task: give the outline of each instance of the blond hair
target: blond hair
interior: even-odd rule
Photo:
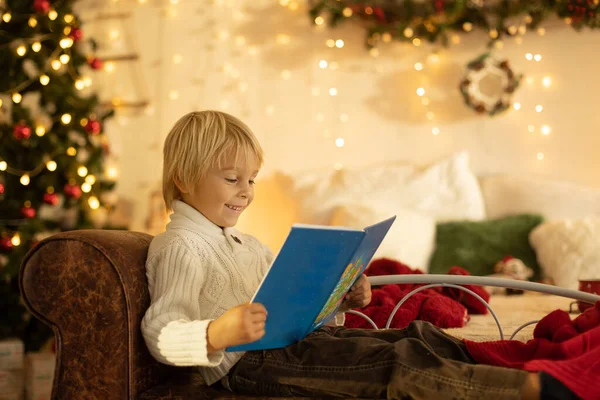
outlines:
[[[163,151],[163,196],[167,210],[172,210],[173,200],[181,198],[181,193],[175,182],[179,182],[182,187],[190,188],[203,177],[214,167],[221,167],[224,159],[231,151],[235,152],[236,160],[243,156],[247,160],[254,159],[260,168],[263,163],[263,151],[257,139],[248,126],[235,117],[224,112],[210,111],[191,112],[179,119],[174,125],[165,140]]]

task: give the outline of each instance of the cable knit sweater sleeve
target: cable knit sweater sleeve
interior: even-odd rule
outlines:
[[[142,332],[150,352],[158,361],[175,366],[215,366],[220,364],[223,358],[223,351],[207,354],[207,329],[211,320],[203,320],[199,309],[198,296],[205,282],[204,269],[198,263],[198,258],[192,256],[186,246],[180,243],[171,243],[162,247],[146,264],[151,301],[151,305],[147,311],[142,322]]]

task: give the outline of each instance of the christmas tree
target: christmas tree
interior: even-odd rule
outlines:
[[[40,240],[54,233],[64,230],[105,227],[106,214],[110,211],[109,197],[114,197],[114,170],[105,166],[109,149],[103,127],[105,121],[114,111],[101,105],[98,97],[91,88],[90,74],[101,67],[101,60],[94,56],[95,44],[84,36],[80,21],[73,11],[73,0],[0,0],[0,134],[0,278],[0,337],[19,337],[25,342],[27,350],[37,350],[53,336],[50,329],[28,314],[20,299],[18,284],[19,266],[26,253]]]

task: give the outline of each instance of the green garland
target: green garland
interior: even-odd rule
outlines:
[[[375,46],[384,34],[391,39],[405,42],[412,41],[416,38],[448,46],[450,33],[469,32],[475,29],[482,29],[490,36],[490,44],[506,36],[514,36],[523,32],[523,28],[533,29],[552,16],[564,19],[573,29],[580,30],[585,27],[594,29],[600,27],[599,0],[500,0],[496,1],[478,0],[382,0],[360,1],[332,0],[309,0],[310,8],[310,15],[314,22],[319,16],[323,18],[328,17],[329,26],[336,27],[348,21],[357,22],[366,29],[366,44],[369,48]]]

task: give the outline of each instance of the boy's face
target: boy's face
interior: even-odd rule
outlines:
[[[241,213],[250,205],[254,197],[254,180],[258,172],[258,166],[254,160],[236,159],[233,154],[225,158],[222,168],[216,167],[212,169],[188,191],[182,191],[182,200],[200,212],[213,223],[221,227],[231,227],[235,226]]]

